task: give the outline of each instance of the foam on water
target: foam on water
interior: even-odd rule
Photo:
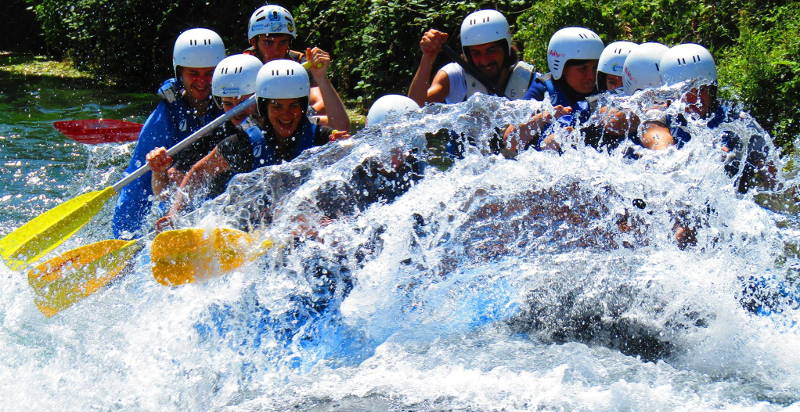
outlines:
[[[774,278],[796,285],[798,226],[782,206],[768,210],[754,201],[754,193],[738,194],[725,172],[718,136],[700,123],[692,124],[694,139],[680,150],[641,152],[638,161],[624,155],[627,145],[607,155],[582,145],[575,131],[556,129],[565,153],[526,151],[513,160],[489,154],[496,127],[523,122],[540,104],[476,96],[457,106],[432,105],[384,129],[366,129],[351,140],[307,151],[297,161],[236,177],[226,193],[179,222],[185,226],[254,228],[278,243],[265,255],[233,272],[195,284],[167,289],[152,280],[147,247],[118,281],[49,320],[38,314],[24,276],[3,268],[0,290],[0,384],[5,408],[240,410],[334,410],[737,409],[774,410],[800,403],[799,311],[785,301],[773,316],[756,316],[742,306],[748,278]],[[419,148],[423,135],[445,128],[470,138],[466,155],[448,168],[436,149],[416,154],[429,162],[423,178],[392,202],[371,203],[356,179],[378,163],[388,169],[395,148]],[[100,154],[90,164],[91,185],[103,185],[117,177],[116,160],[130,148]],[[107,231],[108,210],[60,251],[101,239]],[[680,250],[673,237],[676,218],[698,227],[696,245]],[[779,168],[773,199],[790,192],[797,182],[779,171],[784,163],[771,148],[770,159]],[[745,116],[726,127],[746,137],[763,132]],[[337,219],[322,225],[319,218],[333,213]],[[626,216],[631,230],[620,230],[619,222]],[[292,238],[316,233],[301,243]]]

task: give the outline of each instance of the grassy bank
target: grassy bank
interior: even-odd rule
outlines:
[[[55,61],[43,56],[29,54],[15,53],[4,51],[0,51],[0,74],[11,76],[26,77],[30,76],[43,77],[55,77],[65,79],[72,79],[93,80],[92,74],[77,69],[71,61]]]

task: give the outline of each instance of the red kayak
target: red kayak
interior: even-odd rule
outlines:
[[[140,131],[143,125],[138,123],[121,120],[109,119],[87,119],[85,120],[57,121],[53,123],[54,127],[68,137],[80,143],[91,144],[123,142],[128,142],[137,140]]]

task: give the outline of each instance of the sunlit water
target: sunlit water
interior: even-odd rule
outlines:
[[[565,153],[525,151],[515,161],[487,153],[494,128],[523,121],[540,104],[479,97],[457,106],[433,106],[382,129],[366,129],[350,140],[309,151],[295,162],[237,177],[226,193],[180,222],[182,226],[247,228],[276,241],[277,246],[241,269],[194,284],[170,288],[153,281],[147,247],[116,282],[48,320],[37,311],[25,275],[3,267],[0,288],[0,395],[4,409],[137,410],[540,410],[774,410],[800,407],[800,313],[787,302],[773,316],[755,316],[739,303],[749,277],[768,277],[796,282],[798,227],[790,212],[794,179],[779,172],[774,196],[785,200],[771,211],[755,202],[753,193],[738,195],[724,170],[717,136],[698,124],[694,139],[681,150],[644,152],[637,161],[625,156],[623,148],[608,155],[583,146],[571,131],[557,130]],[[47,109],[33,97],[21,98],[2,93],[0,104],[36,112],[30,120],[19,116],[2,120],[2,235],[71,196],[117,181],[133,145],[86,146],[68,142],[50,128],[50,121],[74,117],[121,116],[129,105]],[[449,168],[434,147],[423,179],[393,202],[365,203],[353,172],[371,160],[388,166],[394,149],[418,147],[426,133],[444,128],[472,137],[475,144]],[[110,205],[88,226],[53,255],[109,236]],[[699,224],[696,245],[681,251],[672,237],[676,214]],[[300,216],[317,236],[297,243]],[[747,117],[729,126],[749,137]],[[627,212],[632,229],[622,232],[616,223]],[[333,209],[337,218],[326,226],[316,223]],[[634,207],[634,199],[645,200],[645,208]]]

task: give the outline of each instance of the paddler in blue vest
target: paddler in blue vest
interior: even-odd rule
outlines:
[[[250,17],[248,27],[248,39],[250,47],[243,52],[257,57],[264,63],[279,59],[289,59],[301,63],[306,62],[306,53],[298,51],[291,50],[292,42],[297,37],[295,20],[289,11],[283,7],[276,5],[264,5],[255,10]],[[326,124],[325,111],[325,106],[320,89],[316,83],[316,79],[312,77],[309,95],[310,115]]]
[[[419,41],[422,55],[419,65],[408,91],[408,96],[421,107],[426,103],[460,103],[476,93],[488,94],[489,86],[495,87],[511,100],[521,98],[531,82],[534,73],[532,65],[519,60],[516,49],[512,45],[512,38],[507,19],[497,10],[480,10],[470,14],[463,20],[460,33],[463,56],[465,60],[477,69],[483,77],[495,84],[485,85],[467,72],[464,67],[455,62],[446,65],[437,71],[432,81],[430,80],[434,62],[448,39],[449,35],[434,29],[428,30]]]
[[[171,147],[192,133],[221,115],[222,111],[214,105],[211,99],[211,81],[214,68],[225,56],[225,48],[221,37],[210,29],[197,28],[186,31],[179,35],[173,48],[173,67],[176,78],[166,80],[158,92],[162,99],[146,121],[140,133],[137,144],[126,172],[131,173],[145,164],[147,154],[157,147]],[[115,210],[113,221],[113,232],[115,237],[125,239],[135,238],[143,235],[143,225],[152,208],[152,175],[148,172],[122,189]]]
[[[587,28],[577,27],[567,27],[559,30],[550,37],[547,53],[549,73],[541,76],[537,76],[522,98],[543,101],[548,95],[555,112],[543,112],[534,114],[531,120],[517,127],[511,125],[506,131],[504,137],[506,150],[512,154],[531,145],[542,148],[559,149],[553,136],[547,136],[548,127],[555,119],[567,125],[574,125],[577,120],[586,121],[591,113],[586,98],[597,93],[596,76],[598,61],[604,49],[604,44],[597,34]]]
[[[157,148],[147,154],[147,162],[152,170],[152,188],[156,197],[165,200],[182,181],[185,175],[195,163],[207,155],[221,142],[229,136],[241,133],[256,125],[249,117],[256,112],[255,104],[175,155],[174,158],[167,155],[166,147]],[[255,93],[257,73],[263,65],[259,59],[251,55],[237,54],[225,58],[217,65],[212,78],[212,94],[215,105],[227,112]],[[209,189],[208,197],[214,197],[223,192],[228,179],[221,175]]]
[[[309,53],[310,71],[318,83],[328,111],[329,124],[339,130],[311,123],[307,115],[310,83],[308,73],[299,63],[289,60],[275,60],[266,64],[259,70],[256,83],[257,111],[263,122],[260,134],[250,130],[245,134],[238,134],[225,139],[209,154],[192,167],[181,184],[181,192],[170,210],[169,217],[183,209],[188,200],[194,199],[202,188],[206,186],[222,173],[247,173],[261,167],[273,165],[292,160],[309,148],[349,137],[350,122],[342,101],[327,76],[327,71],[330,64],[330,55],[316,47]]]
[[[717,76],[716,65],[710,52],[703,46],[691,43],[674,46],[664,53],[659,64],[659,72],[664,85],[672,87],[683,85],[680,89],[680,96],[676,101],[684,106],[683,113],[676,115],[663,115],[647,124],[649,126],[642,139],[644,143],[650,134],[658,134],[672,140],[680,148],[691,139],[689,119],[702,120],[708,128],[717,135],[714,142],[726,156],[726,172],[732,177],[736,177],[735,186],[740,193],[744,193],[754,186],[770,187],[774,185],[774,176],[778,170],[766,160],[770,148],[760,130],[755,124],[748,126],[754,133],[747,139],[719,126],[738,120],[739,113],[730,110],[730,105],[724,104],[717,99]],[[743,147],[742,141],[747,141],[747,147]]]

